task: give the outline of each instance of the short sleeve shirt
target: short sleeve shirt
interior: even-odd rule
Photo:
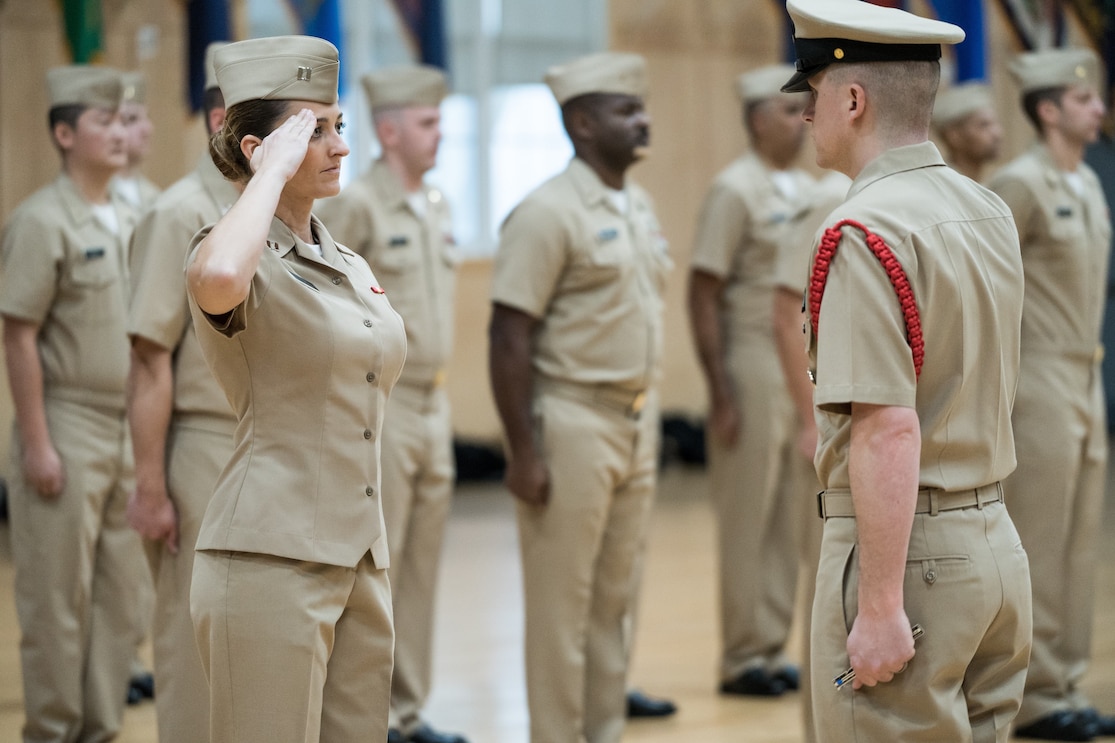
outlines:
[[[743,328],[770,331],[773,281],[778,254],[786,249],[788,240],[806,207],[806,196],[814,180],[803,171],[793,170],[786,173],[796,192],[788,195],[777,187],[771,171],[756,154],[750,153],[734,162],[718,175],[705,198],[700,214],[691,267],[725,280],[724,317],[729,335],[737,335]]]
[[[381,160],[337,197],[318,201],[315,212],[338,241],[348,246],[366,259],[388,293],[392,304],[403,318],[406,327],[408,352],[402,378],[425,385],[437,379],[448,363],[452,352],[456,270],[460,258],[453,236],[449,205],[440,190],[424,183],[419,196],[425,203],[425,214],[417,213],[409,203],[401,183],[385,162]]]
[[[207,224],[215,223],[235,201],[238,195],[237,189],[221,175],[208,155],[204,155],[194,171],[173,185],[160,196],[141,220],[133,235],[131,257],[132,290],[127,334],[142,337],[173,353],[174,385],[174,412],[204,426],[208,420],[220,431],[230,431],[234,417],[228,402],[203,357],[190,315],[183,267],[194,234]]]
[[[805,199],[806,205],[799,219],[794,223],[784,246],[777,255],[773,281],[774,286],[800,295],[805,291],[811,269],[810,260],[813,246],[817,244],[824,220],[846,199],[851,180],[841,173],[830,172],[814,184]]]
[[[1015,217],[1021,242],[1026,284],[1023,318],[1023,352],[1069,353],[1088,361],[1095,358],[1107,295],[1107,275],[1110,250],[1111,224],[1107,204],[1098,177],[1090,167],[1082,163],[1078,170],[1083,188],[1080,194],[1069,184],[1064,173],[1056,166],[1047,148],[1039,144],[1020,156],[992,178],[988,186],[1005,200]]]
[[[854,219],[884,239],[908,276],[917,303],[925,345],[925,360],[920,378],[916,377],[899,300],[880,262],[867,247],[861,231],[845,226],[823,295],[817,335],[810,335],[810,359],[816,374],[815,399],[819,437],[816,466],[825,488],[849,487],[848,462],[852,402],[915,408],[921,425],[920,486],[954,490],[974,488],[1002,479],[1016,466],[1010,415],[1018,376],[1023,281],[1017,234],[1009,210],[999,197],[946,167],[935,146],[929,142],[888,150],[867,165],[852,184],[847,201],[824,222],[830,225],[838,219]]]
[[[655,382],[662,353],[662,294],[672,262],[649,196],[635,184],[627,184],[629,210],[624,215],[609,196],[604,183],[586,163],[575,157],[566,170],[532,192],[510,214],[504,224],[494,266],[493,302],[521,311],[539,320],[533,346],[532,364],[536,372],[558,380],[590,384],[609,384],[630,389],[645,389]]]
[[[203,352],[238,419],[231,459],[221,474],[200,530],[197,549],[247,551],[346,567],[353,567],[370,551],[376,567],[387,568],[389,560],[381,504],[379,443],[387,398],[401,371],[406,351],[404,326],[364,259],[335,243],[315,217],[311,226],[323,252],[321,257],[275,218],[246,300],[220,319],[203,314],[191,297],[191,311]],[[195,237],[195,246],[208,232],[208,227]]]
[[[127,273],[126,249],[136,214],[115,195],[111,201],[117,215],[118,235],[103,226],[68,176],[63,175],[30,196],[12,215],[0,240],[0,314],[40,325],[38,345],[44,380],[44,395],[115,410],[124,410],[129,349],[126,335]]]

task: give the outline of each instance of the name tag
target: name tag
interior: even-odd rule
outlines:
[[[86,260],[93,260],[102,258],[106,255],[105,247],[96,247],[86,248],[83,253]]]
[[[1056,216],[1060,218],[1068,218],[1073,215],[1073,211],[1071,207],[1065,206],[1061,206],[1056,209]]]
[[[398,236],[393,236],[389,239],[388,246],[390,248],[396,248],[406,246],[409,242],[408,236],[403,235]]]
[[[618,231],[613,228],[606,228],[597,233],[597,239],[599,243],[604,243],[616,239],[618,236]]]
[[[772,224],[780,224],[786,222],[789,218],[787,214],[783,213],[776,213],[771,215],[770,222]]]

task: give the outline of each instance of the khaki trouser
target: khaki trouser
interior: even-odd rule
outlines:
[[[232,452],[232,423],[228,422],[229,432],[224,434],[176,423],[168,432],[167,471],[168,489],[178,516],[179,552],[173,556],[162,542],[147,545],[155,584],[156,600],[153,628],[154,670],[157,691],[156,704],[159,743],[203,743],[209,739],[209,689],[198,649],[190,614],[189,598],[194,559],[194,549],[202,519],[220,473]]]
[[[442,543],[451,502],[454,472],[449,401],[443,388],[424,390],[401,383],[395,386],[386,409],[381,445],[383,508],[391,559],[390,576],[396,633],[394,670],[391,693],[391,725],[409,734],[421,724],[420,715],[429,695],[431,684],[435,593]]]
[[[10,509],[16,604],[21,630],[21,658],[26,718],[23,734],[25,742],[94,743],[113,739],[120,728],[131,666],[141,629],[137,606],[138,586],[145,579],[140,539],[126,522],[125,505],[133,483],[132,451],[123,412],[110,412],[49,398],[45,402],[47,426],[64,467],[66,482],[60,497],[45,500],[32,490],[23,476],[18,432],[13,433],[10,493]]]
[[[802,658],[800,668],[800,685],[803,739],[806,743],[816,743],[816,736],[812,702],[811,641],[811,615],[816,589],[817,576],[824,521],[818,516],[816,493],[819,484],[814,473],[807,489],[798,502],[798,517],[801,523],[799,584],[798,588],[801,605],[804,609],[804,625],[801,630],[802,646],[801,650]]]
[[[1102,383],[1098,363],[1025,353],[1013,415],[1018,468],[1004,483],[1008,509],[1030,556],[1034,604],[1034,646],[1018,723],[1021,727],[1056,711],[1091,706],[1078,688],[1091,657],[1097,542],[1103,516],[1107,439]]]
[[[545,507],[519,504],[518,514],[526,615],[525,652],[531,743],[618,743],[624,728],[626,680],[631,648],[630,607],[636,588],[637,563],[644,550],[656,477],[659,417],[653,394],[637,418],[604,404],[543,388],[535,402],[538,442],[549,469],[551,498]]]
[[[720,553],[721,680],[731,680],[752,667],[778,668],[788,663],[783,653],[791,628],[799,562],[799,509],[793,506],[816,491],[813,465],[796,451],[797,421],[770,332],[752,331],[733,345],[728,364],[741,417],[740,433],[733,447],[724,447],[714,436],[708,436],[709,478],[712,502],[716,510]]]
[[[377,570],[367,553],[354,569],[252,553],[197,551],[190,596],[198,646],[210,685],[211,743],[363,743],[386,740],[393,647],[389,582],[385,570]]]
[[[856,691],[850,686],[837,690],[831,680],[848,669],[847,638],[857,613],[858,571],[855,518],[830,518],[825,522],[812,625],[813,700],[817,739],[821,743],[877,743],[881,741],[1005,743],[1021,701],[1029,654],[1032,623],[1027,555],[1002,502],[982,506],[914,516],[905,574],[904,601],[907,618],[925,629],[907,668],[892,681]]]

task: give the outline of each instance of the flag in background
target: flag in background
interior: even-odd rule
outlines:
[[[228,0],[188,0],[186,4],[188,35],[188,60],[187,69],[190,110],[196,112],[202,109],[205,80],[205,50],[211,42],[232,40],[231,20]]]
[[[344,62],[340,0],[287,0],[301,27],[301,33],[330,41],[338,49],[340,58]],[[339,78],[339,95],[343,97],[345,93],[344,75]]]
[[[103,14],[100,0],[61,0],[61,7],[65,32],[73,63],[78,64],[86,64],[94,60],[102,50],[103,24]]]
[[[983,3],[969,0],[930,0],[940,20],[957,25],[964,29],[966,35],[964,41],[955,46],[956,83],[976,80],[981,81],[986,80],[987,52]]]
[[[448,69],[448,54],[445,33],[442,0],[392,0],[411,36],[418,53],[418,58],[421,63]]]

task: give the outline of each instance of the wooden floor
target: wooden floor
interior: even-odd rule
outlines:
[[[715,691],[718,641],[715,589],[716,572],[715,535],[703,471],[672,466],[663,472],[650,541],[632,683],[650,692],[675,699],[681,709],[675,717],[658,721],[636,721],[628,726],[624,743],[690,742],[715,743],[788,743],[801,741],[797,694],[771,701],[720,697]],[[459,489],[449,527],[440,586],[435,689],[426,713],[438,727],[467,734],[473,743],[527,743],[527,718],[522,667],[522,604],[516,533],[511,499],[496,485],[467,485]],[[1101,541],[1094,666],[1084,686],[1101,709],[1115,712],[1115,634],[1105,631],[1115,620],[1115,533],[1108,522]],[[0,743],[18,740],[22,720],[17,628],[12,600],[12,572],[5,528],[0,531]],[[154,707],[149,703],[128,710],[120,743],[156,743]],[[1109,501],[1115,496],[1115,487],[1108,485]]]

